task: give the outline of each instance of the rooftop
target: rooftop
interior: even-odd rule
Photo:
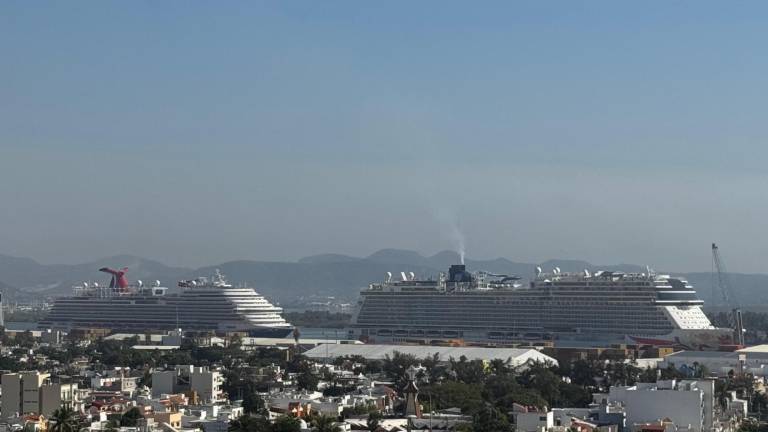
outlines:
[[[417,358],[430,357],[437,354],[441,360],[447,361],[451,358],[458,359],[463,356],[470,360],[478,360],[489,361],[494,359],[511,360],[514,365],[525,363],[529,360],[547,362],[558,364],[556,360],[534,349],[510,348],[462,347],[447,347],[412,345],[376,345],[322,344],[304,353],[309,358],[319,359],[352,356],[361,356],[370,360],[382,360],[387,356],[392,356],[394,352],[411,355]]]

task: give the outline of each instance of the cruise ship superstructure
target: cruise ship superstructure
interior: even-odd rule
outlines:
[[[558,268],[547,274],[539,270],[526,286],[517,276],[492,274],[485,272],[469,273],[463,265],[453,265],[447,275],[442,274],[436,279],[417,280],[413,274],[401,273],[401,278],[394,280],[390,274],[384,282],[372,284],[361,292],[358,309],[353,318],[353,330],[364,340],[380,342],[402,342],[425,343],[455,340],[503,343],[521,341],[558,341],[676,345],[699,349],[714,348],[732,341],[732,330],[714,327],[702,311],[702,302],[691,285],[683,279],[657,274],[649,269],[646,273],[596,272],[563,273]]]
[[[146,286],[140,281],[130,285],[125,276],[127,269],[117,270],[104,268],[99,270],[113,275],[109,286],[96,283],[85,283],[74,288],[74,296],[56,299],[48,315],[40,322],[40,326],[60,329],[97,328],[131,331],[182,329],[188,331],[245,332],[253,336],[274,337],[286,337],[292,332],[292,326],[281,317],[282,309],[273,305],[252,288],[232,286],[217,270],[212,278],[201,277],[191,280],[179,281],[178,286],[181,292],[171,293],[157,281],[151,286]]]

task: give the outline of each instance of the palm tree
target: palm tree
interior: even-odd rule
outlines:
[[[255,416],[244,414],[238,418],[229,422],[228,432],[266,432],[271,429],[269,420],[261,416]]]
[[[321,415],[316,417],[313,423],[316,432],[342,432],[341,426],[338,426],[336,420],[330,416]]]
[[[144,418],[141,412],[138,407],[134,407],[122,414],[120,421],[120,426],[133,427],[137,426],[139,419]]]
[[[369,431],[373,432],[377,430],[379,428],[382,415],[375,411],[370,413],[369,412],[369,416],[366,422],[366,426],[367,426]]]
[[[52,432],[78,432],[79,428],[79,420],[75,411],[70,407],[66,406],[62,406],[53,412],[49,420],[54,423],[50,430]]]
[[[229,421],[228,432],[248,432],[253,422],[253,417],[249,415],[242,415],[236,419]]]
[[[511,359],[508,358],[507,360],[499,359],[495,359],[491,360],[490,364],[490,368],[493,373],[498,376],[502,375],[506,375],[510,370]]]
[[[113,419],[108,421],[104,429],[104,432],[118,432],[119,430],[119,425],[117,421]]]

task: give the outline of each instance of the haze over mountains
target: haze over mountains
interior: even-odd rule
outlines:
[[[171,267],[159,262],[131,255],[119,255],[76,265],[55,264],[49,265],[41,264],[32,259],[0,255],[0,289],[11,299],[26,300],[71,294],[71,286],[86,281],[108,282],[108,276],[97,271],[100,267],[129,268],[128,276],[131,281],[142,280],[146,283],[159,280],[166,286],[175,287],[177,280],[213,274],[218,268],[234,283],[244,283],[254,286],[259,292],[280,303],[289,303],[301,297],[322,296],[333,296],[353,302],[359,290],[370,282],[382,280],[388,271],[396,275],[402,271],[415,273],[420,276],[435,276],[460,260],[458,254],[452,251],[443,251],[431,256],[424,256],[414,251],[393,249],[382,249],[366,257],[358,257],[336,254],[324,254],[305,257],[296,262],[278,262],[239,260],[198,268]],[[502,258],[490,260],[475,260],[467,258],[466,263],[469,269],[519,275],[525,279],[533,275],[537,265],[547,270],[558,267],[563,271],[604,270],[633,272],[645,271],[645,266],[629,264],[605,265],[594,265],[585,261],[553,259],[542,263],[521,263]],[[768,304],[768,275],[731,273],[729,277],[737,302],[741,304]],[[711,306],[721,304],[719,292],[713,295],[711,274],[707,272],[691,273],[675,273],[673,269],[656,269],[662,272],[685,277],[697,288],[700,297]]]

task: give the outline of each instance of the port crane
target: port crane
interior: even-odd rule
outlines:
[[[730,309],[729,318],[729,326],[734,332],[734,343],[743,346],[744,344],[744,331],[742,317],[742,313],[739,307],[735,306],[730,284],[728,278],[728,274],[723,261],[720,255],[718,246],[712,242],[712,262],[713,284],[716,283],[722,297],[723,304]]]

